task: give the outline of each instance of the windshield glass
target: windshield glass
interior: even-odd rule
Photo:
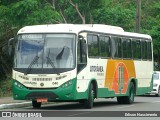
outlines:
[[[46,69],[67,68],[74,68],[75,66],[75,35],[73,34],[24,34],[18,36],[18,42],[15,54],[14,64],[14,68],[42,68]]]
[[[154,80],[159,80],[159,74],[158,73],[154,73],[153,76]]]

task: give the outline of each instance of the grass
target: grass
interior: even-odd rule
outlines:
[[[7,77],[7,79],[5,80],[0,80],[0,97],[5,97],[12,96],[12,81],[11,77]]]

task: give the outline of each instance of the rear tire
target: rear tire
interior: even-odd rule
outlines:
[[[118,104],[123,104],[123,97],[117,97],[117,100]]]
[[[41,106],[41,102],[38,102],[34,100],[33,99],[32,104],[33,108],[40,108]]]
[[[117,102],[120,104],[132,104],[134,101],[135,92],[135,88],[133,82],[130,83],[129,95],[127,96],[125,96],[117,97]]]
[[[130,83],[129,96],[125,96],[124,99],[124,103],[127,104],[132,104],[134,101],[135,92],[135,88],[133,82]]]
[[[84,103],[85,103],[85,108],[91,109],[93,107],[94,99],[95,98],[94,95],[95,93],[93,87],[94,89],[93,84],[91,84],[89,89],[88,98],[89,99],[86,99]]]

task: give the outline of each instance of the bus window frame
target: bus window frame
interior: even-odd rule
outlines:
[[[114,59],[119,59],[117,60],[123,59],[122,54],[122,43],[121,36],[113,35],[110,36],[111,42],[111,58]],[[113,39],[112,41],[112,37],[115,37],[119,39],[120,41],[121,46],[120,44],[121,49],[120,47],[121,51],[121,57],[114,57],[112,51],[113,53],[113,48],[112,43]],[[118,50],[119,50],[119,49],[118,48]]]
[[[142,59],[141,44],[141,39],[137,38],[132,38],[131,41],[132,54],[132,59],[134,60],[141,61]],[[134,55],[133,42],[136,42],[139,41],[140,47],[140,58],[135,58]],[[137,45],[137,44],[136,43],[136,45]]]
[[[131,60],[133,58],[132,49],[132,42],[131,38],[127,37],[121,37],[121,41],[122,53],[122,58],[125,60]],[[131,56],[127,58],[125,57],[124,56],[123,45],[123,41],[122,43],[123,39],[125,39],[125,41],[128,40],[130,41],[130,52]]]
[[[86,43],[88,50],[87,48],[87,52],[88,58],[92,58],[95,59],[100,58],[100,47],[99,49],[100,45],[99,40],[99,35],[96,33],[87,33],[87,45]],[[97,56],[89,56],[89,47],[88,40],[89,42],[88,37],[90,35],[92,35],[92,37],[95,36],[97,37],[97,46],[98,44],[97,48],[98,46],[98,52],[97,50],[98,54]]]
[[[148,52],[148,48],[147,48],[147,40],[146,39],[141,39],[141,59],[142,61],[148,61],[148,58],[147,57],[148,57],[147,51]],[[142,45],[144,45],[142,44],[144,42],[146,46],[145,45],[146,49],[145,52],[146,52],[146,56],[145,56],[146,58],[143,58],[143,56],[142,56]],[[142,42],[142,41],[144,41]]]
[[[152,56],[152,42],[148,40],[147,40],[147,53],[148,53],[149,50],[148,46],[150,42],[150,46],[149,46],[151,51],[150,54],[147,54],[147,59],[148,61],[152,61],[153,58],[153,56]],[[150,55],[151,55],[151,56]],[[149,56],[150,56],[150,57]],[[150,58],[151,57],[151,58]]]
[[[111,59],[112,57],[112,50],[111,46],[112,48],[111,43],[111,37],[108,35],[100,34],[99,37],[99,48],[100,54],[99,55],[101,59]],[[105,37],[103,38],[108,37],[109,39],[109,43],[110,51],[109,55],[110,53],[109,57],[102,57],[101,54],[101,50],[100,37]]]

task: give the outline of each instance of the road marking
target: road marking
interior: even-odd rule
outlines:
[[[31,102],[24,102],[20,103],[16,103],[2,104],[0,106],[0,111],[2,109],[15,108],[29,106],[31,106]]]
[[[126,108],[136,106],[134,105],[130,105],[128,106],[116,107],[119,108]]]
[[[150,103],[155,103],[160,102],[160,101],[154,101]]]
[[[72,114],[72,115],[68,115],[68,116],[77,116],[77,115],[87,114],[87,113],[91,113],[91,112],[83,112],[84,113]],[[92,111],[93,112],[93,111]]]

